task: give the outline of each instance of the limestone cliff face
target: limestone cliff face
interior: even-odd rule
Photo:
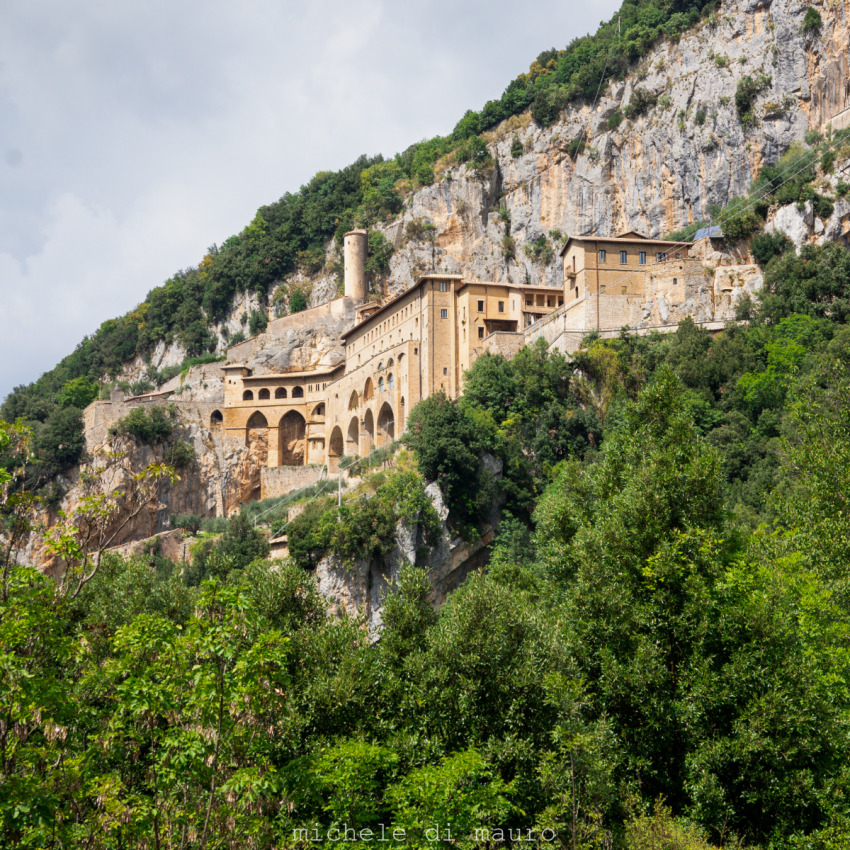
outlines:
[[[773,163],[797,140],[850,105],[850,83],[846,59],[850,6],[846,1],[809,3],[798,0],[729,0],[711,23],[705,22],[675,43],[665,43],[652,52],[628,80],[608,86],[595,107],[568,108],[557,125],[542,130],[528,120],[512,119],[488,135],[497,166],[482,180],[474,179],[464,166],[450,167],[441,180],[412,196],[401,219],[384,228],[397,247],[391,262],[393,286],[407,286],[417,272],[431,267],[430,244],[406,241],[406,223],[421,218],[436,224],[436,265],[439,271],[461,273],[473,279],[562,284],[557,254],[547,263],[534,262],[522,249],[525,244],[551,233],[612,235],[632,228],[657,238],[692,221],[707,218],[709,205],[743,194],[762,166]],[[756,98],[756,125],[744,129],[734,108],[737,85],[743,76],[770,76],[770,83]],[[609,118],[628,106],[639,89],[657,98],[656,105],[640,116],[609,129]],[[802,35],[799,29],[808,6],[818,7],[824,22],[820,36]],[[583,135],[588,141],[584,151],[573,158],[568,153],[569,142]],[[516,257],[506,260],[502,241],[506,235],[515,240]],[[511,157],[511,141],[516,133],[525,151],[517,158]],[[499,212],[500,203],[507,209],[509,226]]]

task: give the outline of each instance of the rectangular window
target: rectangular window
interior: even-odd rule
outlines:
[[[606,261],[606,251],[604,250],[599,250],[598,254],[598,258],[600,263],[605,263]]]
[[[448,374],[448,369],[449,368],[445,367],[443,369],[443,374],[446,375]]]
[[[533,299],[531,298],[526,298],[526,306],[533,306]]]
[[[677,286],[678,282],[678,279],[674,277],[673,280],[673,286]]]
[[[656,256],[656,261],[660,263],[666,261],[667,257],[668,256],[664,253],[657,253]]]
[[[484,334],[484,330],[483,326],[478,326],[478,337],[479,339],[483,339]]]
[[[639,264],[642,265],[646,265],[646,252],[639,252]]]
[[[505,302],[503,301],[499,301],[498,304],[498,312],[500,313],[504,313],[505,311]]]
[[[446,281],[441,281],[440,284],[440,292],[447,292],[448,290],[448,282]]]
[[[485,310],[485,304],[484,300],[478,300],[477,304],[478,312],[482,314]]]
[[[620,264],[627,264],[627,252],[625,251],[620,251]]]
[[[447,309],[441,309],[441,317],[442,319],[446,319],[448,317],[448,313]]]

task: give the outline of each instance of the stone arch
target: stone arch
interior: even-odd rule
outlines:
[[[330,437],[328,456],[328,461],[329,471],[336,471],[339,466],[339,461],[344,453],[344,444],[342,431],[340,427],[336,426],[333,430]]]
[[[287,399],[287,391],[285,387],[278,387],[275,391],[275,399]]]
[[[292,389],[291,398],[304,398],[304,388],[301,386],[297,386]]]
[[[270,400],[270,390],[267,388],[263,388],[259,390],[258,399],[261,400]]]
[[[394,361],[393,358],[390,358],[387,363],[387,367],[388,369],[392,367],[394,365]]]
[[[242,398],[243,401],[253,400],[254,396],[253,391],[249,390],[245,390],[243,393]]]
[[[210,427],[214,428],[223,427],[223,415],[220,410],[215,410],[211,412],[210,421]]]
[[[246,427],[246,445],[249,451],[256,463],[263,466],[267,464],[268,456],[268,421],[261,411],[255,411],[248,420]]]
[[[364,388],[363,396],[363,400],[366,401],[374,397],[374,386],[371,378],[367,378]]]
[[[355,456],[359,454],[359,420],[357,416],[353,416],[350,422],[347,430],[346,453],[350,455]]]
[[[279,462],[281,466],[297,466],[304,465],[306,454],[306,423],[304,417],[298,412],[290,409],[281,419],[279,423]]]
[[[359,396],[356,390],[354,392],[353,390],[349,399],[348,408],[350,410],[356,410],[359,406]]]
[[[361,455],[368,455],[371,451],[374,444],[375,429],[374,428],[374,419],[372,411],[367,409],[363,418],[363,432],[361,438]]]
[[[378,427],[377,434],[377,443],[379,447],[388,444],[394,440],[395,430],[395,419],[392,408],[389,403],[384,403],[379,412],[377,423]]]

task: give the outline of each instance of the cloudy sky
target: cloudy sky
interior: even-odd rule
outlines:
[[[341,168],[362,153],[391,155],[419,139],[448,132],[467,108],[479,109],[547,47],[564,47],[572,38],[592,30],[619,5],[619,1],[491,0],[392,2],[385,0],[226,0],[4,0],[0,48],[0,397],[50,368],[104,320],[129,310],[178,269],[196,265],[209,245],[243,229],[259,206],[301,186],[317,171]]]

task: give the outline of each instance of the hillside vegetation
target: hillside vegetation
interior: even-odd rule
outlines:
[[[713,337],[686,321],[673,335],[589,340],[572,361],[535,347],[509,361],[488,354],[474,363],[462,401],[431,397],[411,412],[406,458],[392,471],[364,471],[372,497],[346,500],[344,512],[320,500],[288,529],[299,562],[274,563],[248,514],[236,518],[183,570],[158,554],[125,560],[108,555],[86,581],[84,529],[70,521],[55,545],[71,559],[64,584],[4,559],[0,596],[0,842],[7,847],[296,847],[312,843],[294,830],[356,829],[358,847],[385,828],[403,830],[407,847],[432,847],[428,830],[450,828],[457,847],[485,847],[520,830],[541,845],[574,848],[840,848],[850,843],[847,764],[850,760],[850,607],[848,603],[850,440],[850,252],[837,244],[795,252],[782,245],[766,267],[765,294],[745,308],[750,321]],[[380,641],[372,644],[357,617],[329,617],[310,570],[317,559],[334,551],[345,561],[382,556],[399,518],[435,522],[421,488],[428,479],[440,483],[455,531],[471,537],[494,499],[503,502],[503,521],[488,570],[473,576],[435,614],[425,571],[411,563],[386,597]],[[28,522],[27,494],[7,488],[26,460],[25,430],[4,424],[0,430],[4,520],[12,533]],[[488,477],[488,454],[502,459],[504,479]]]

